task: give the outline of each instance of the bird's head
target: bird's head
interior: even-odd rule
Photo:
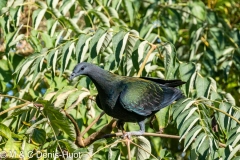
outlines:
[[[80,63],[75,66],[73,71],[69,78],[71,80],[72,80],[76,77],[80,75],[88,75],[91,71],[91,69],[90,69],[92,65],[89,63],[83,62],[81,63]]]

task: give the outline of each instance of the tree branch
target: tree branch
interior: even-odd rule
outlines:
[[[76,121],[65,111],[67,110],[64,110],[64,111],[66,115],[70,120],[73,124],[75,129],[76,134],[77,138],[76,136],[76,142],[75,142],[78,146],[81,145],[79,146],[84,146],[83,140],[82,139],[81,132]]]
[[[116,121],[117,120],[113,119],[111,121],[100,130],[91,134],[90,136],[83,140],[84,146],[80,146],[78,147],[83,147],[87,146],[91,144],[97,140],[101,139],[104,135],[109,134],[112,132],[113,128],[117,127],[116,126]]]
[[[181,137],[179,136],[167,134],[152,133],[145,132],[142,136],[152,136],[166,138],[176,139],[180,139]],[[102,138],[108,138],[121,136],[123,135],[120,131],[119,133],[109,134],[104,135]],[[226,146],[227,145],[219,142],[219,146],[222,147],[224,147],[225,149]]]

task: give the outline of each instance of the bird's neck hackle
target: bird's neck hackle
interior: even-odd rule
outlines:
[[[107,92],[107,90],[115,85],[116,80],[115,78],[117,75],[111,73],[103,69],[96,66],[92,66],[94,67],[93,72],[92,72],[88,75],[91,80],[92,80],[96,87],[98,91],[102,91]]]

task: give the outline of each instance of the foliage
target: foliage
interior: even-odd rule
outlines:
[[[80,131],[84,131],[101,112],[95,103],[96,89],[90,80],[85,77],[81,77],[73,82],[68,82],[69,75],[76,64],[83,61],[91,62],[119,75],[159,77],[169,79],[179,79],[188,82],[180,88],[187,97],[158,112],[152,126],[147,124],[146,131],[152,133],[160,131],[165,134],[180,135],[178,140],[148,136],[134,137],[130,144],[130,156],[139,159],[153,159],[157,158],[166,159],[238,159],[240,155],[238,151],[240,147],[239,135],[240,113],[239,108],[240,102],[238,96],[240,92],[239,78],[240,62],[240,33],[239,29],[240,5],[237,0],[227,1],[223,0],[213,1],[184,1],[170,2],[149,0],[145,1],[131,0],[113,0],[109,1],[103,0],[49,0],[45,1],[4,0],[0,1],[0,24],[1,28],[0,61],[0,157],[4,155],[4,151],[16,150],[16,157],[25,156],[25,160],[31,150],[36,158],[39,152],[80,153],[81,159],[128,159],[127,142],[119,137],[115,137],[97,140],[83,149],[74,143],[77,137],[76,129],[65,113],[69,113],[78,124]],[[104,115],[96,124],[87,131],[83,138],[87,137],[96,132],[111,121],[111,117]],[[126,124],[126,130],[136,130],[135,124]],[[115,128],[112,132],[118,132]]]

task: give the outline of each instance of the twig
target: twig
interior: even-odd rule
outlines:
[[[82,136],[96,123],[97,123],[97,122],[105,113],[106,112],[102,112],[97,118],[95,118],[93,122],[81,133],[81,137]]]
[[[26,103],[18,105],[14,107],[9,108],[1,112],[0,111],[0,116],[12,110],[16,109],[21,108],[31,103],[32,102],[26,102]]]
[[[70,119],[74,126],[77,138],[76,136],[76,143],[78,146],[78,144],[82,146],[84,146],[84,144],[81,134],[81,132],[76,121],[65,111],[67,110],[64,110],[65,113],[68,118]]]
[[[147,54],[143,62],[137,75],[137,77],[140,77],[145,66],[148,59],[151,54],[156,48],[157,46],[153,44],[151,44],[151,48]]]

